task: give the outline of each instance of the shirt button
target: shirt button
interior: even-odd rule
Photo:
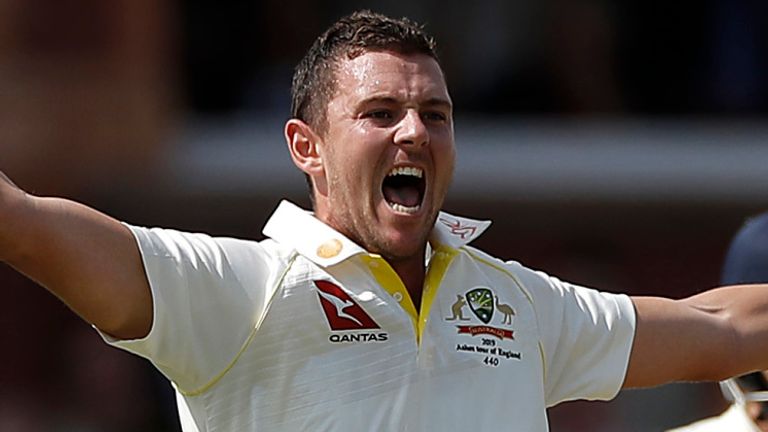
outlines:
[[[401,302],[403,299],[403,295],[399,292],[395,292],[393,295],[393,297],[396,301]]]

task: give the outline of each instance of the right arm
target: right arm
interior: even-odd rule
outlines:
[[[36,197],[21,191],[0,171],[0,259],[37,282],[54,294],[85,320],[106,333],[120,339],[134,339],[147,335],[152,325],[152,297],[137,244],[130,230],[114,219],[88,207],[66,199]]]

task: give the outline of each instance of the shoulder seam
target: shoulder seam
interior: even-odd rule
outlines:
[[[468,248],[462,247],[461,249],[465,250],[474,260],[494,269],[504,274],[514,281],[514,282],[520,289],[524,294],[529,302],[534,305],[533,297],[524,286],[520,280],[512,272],[500,265],[480,256]]]
[[[285,277],[293,265],[298,256],[298,252],[294,250],[289,257],[287,265],[276,282],[270,298],[264,311],[258,322],[254,325],[248,337],[243,344],[238,352],[227,366],[207,383],[195,390],[187,391],[182,389],[177,385],[178,390],[183,396],[190,397],[198,396],[204,393],[210,389],[216,384],[232,369],[251,343],[267,314],[269,310],[275,295],[282,284]]]

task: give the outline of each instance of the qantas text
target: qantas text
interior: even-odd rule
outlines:
[[[329,341],[333,343],[353,343],[364,342],[362,343],[371,342],[384,342],[388,340],[388,333],[382,332],[378,333],[362,333],[340,334],[333,334],[329,336]]]

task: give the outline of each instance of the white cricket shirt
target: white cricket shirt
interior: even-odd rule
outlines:
[[[669,430],[666,432],[760,432],[760,430],[754,422],[748,416],[744,406],[733,404],[730,408],[718,416],[700,420],[689,425]]]
[[[384,259],[368,252],[295,205],[283,201],[263,230],[268,240],[253,242],[166,230],[131,227],[141,251],[154,302],[154,324],[148,336],[140,340],[118,341],[105,337],[109,343],[150,359],[174,383],[184,432],[303,431],[547,431],[546,408],[568,399],[612,399],[623,383],[634,333],[635,314],[628,296],[604,293],[572,285],[512,262],[503,262],[466,245],[491,224],[441,213],[430,239],[431,251],[421,307],[416,311],[402,282]]]

